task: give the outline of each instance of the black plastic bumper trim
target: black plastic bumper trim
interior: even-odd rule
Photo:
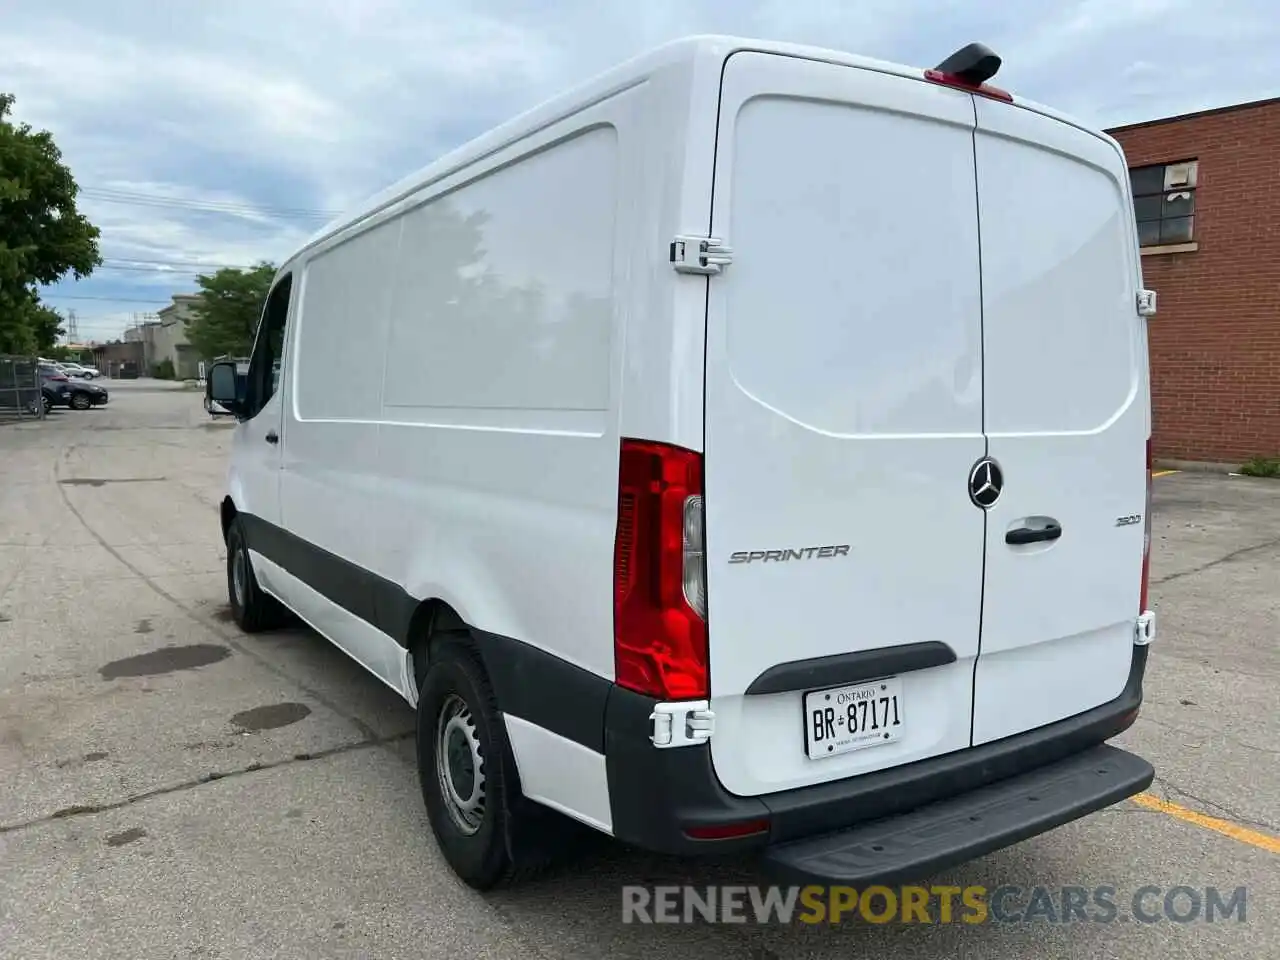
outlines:
[[[955,651],[944,642],[928,641],[788,662],[771,667],[755,679],[745,691],[746,695],[764,695],[818,689],[862,682],[953,663],[958,659]]]
[[[498,635],[471,629],[471,635],[479,650],[496,695],[499,708],[505,713],[524,720],[598,753],[605,752],[605,711],[613,686],[611,681],[529,644]]]
[[[853,885],[892,884],[915,880],[1022,841],[1126,799],[1149,787],[1155,774],[1149,762],[1112,746],[1100,745],[1062,760],[896,817],[829,834],[770,847],[764,857],[765,870],[785,882]]]
[[[986,744],[847,779],[755,797],[740,797],[727,792],[716,778],[709,745],[656,750],[649,740],[651,699],[614,687],[609,695],[606,711],[605,754],[615,837],[642,848],[672,854],[729,853],[808,838],[903,814],[1063,760],[1099,745],[1132,725],[1142,701],[1147,647],[1135,647],[1126,689],[1113,701],[1052,724]],[[730,841],[691,841],[684,833],[686,826],[729,824],[769,816],[772,826],[769,836]]]

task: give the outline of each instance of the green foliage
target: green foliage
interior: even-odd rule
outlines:
[[[90,352],[86,351],[74,350],[65,345],[56,345],[40,351],[40,355],[48,359],[64,362],[72,362],[93,365],[93,358]]]
[[[206,360],[221,356],[246,356],[250,353],[255,333],[276,269],[272,264],[262,263],[251,269],[222,269],[211,275],[197,277],[200,299],[191,306],[192,317],[187,324],[186,333],[189,341]]]
[[[99,230],[76,210],[78,187],[49,131],[35,131],[27,124],[16,124],[8,117],[15,97],[0,92],[0,352],[33,353],[50,349],[62,331],[62,316],[40,303],[37,286],[57,282],[69,273],[78,279],[88,276],[101,262],[98,246]]]
[[[152,376],[157,379],[172,380],[176,378],[176,372],[174,362],[169,358],[165,358],[154,364],[153,363]]]
[[[0,353],[31,355],[48,351],[64,331],[62,315],[41,303],[34,289],[20,287],[10,290],[7,284],[0,288]],[[3,221],[0,217],[0,235],[4,232]]]
[[[1280,457],[1272,458],[1264,458],[1260,457],[1253,459],[1242,465],[1239,472],[1248,476],[1273,478],[1280,477]]]

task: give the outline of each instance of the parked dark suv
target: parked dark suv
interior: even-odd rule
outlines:
[[[69,378],[57,368],[42,363],[38,368],[41,382],[42,393],[47,407],[58,406],[66,406],[78,410],[84,410],[107,403],[109,395],[106,389],[91,382]]]

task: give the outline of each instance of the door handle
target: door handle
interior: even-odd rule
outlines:
[[[274,430],[270,430],[265,436],[266,443],[277,444],[279,439],[277,432]]]
[[[1010,530],[1006,533],[1005,542],[1012,545],[1021,545],[1042,542],[1054,541],[1062,535],[1062,526],[1056,522],[1051,521],[1042,527],[1035,528],[1024,526]]]

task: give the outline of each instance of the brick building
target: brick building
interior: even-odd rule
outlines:
[[[1146,285],[1158,292],[1158,314],[1150,323],[1154,453],[1158,458],[1238,463],[1255,457],[1280,455],[1280,97],[1121,127],[1107,131],[1123,145],[1130,166]]]

